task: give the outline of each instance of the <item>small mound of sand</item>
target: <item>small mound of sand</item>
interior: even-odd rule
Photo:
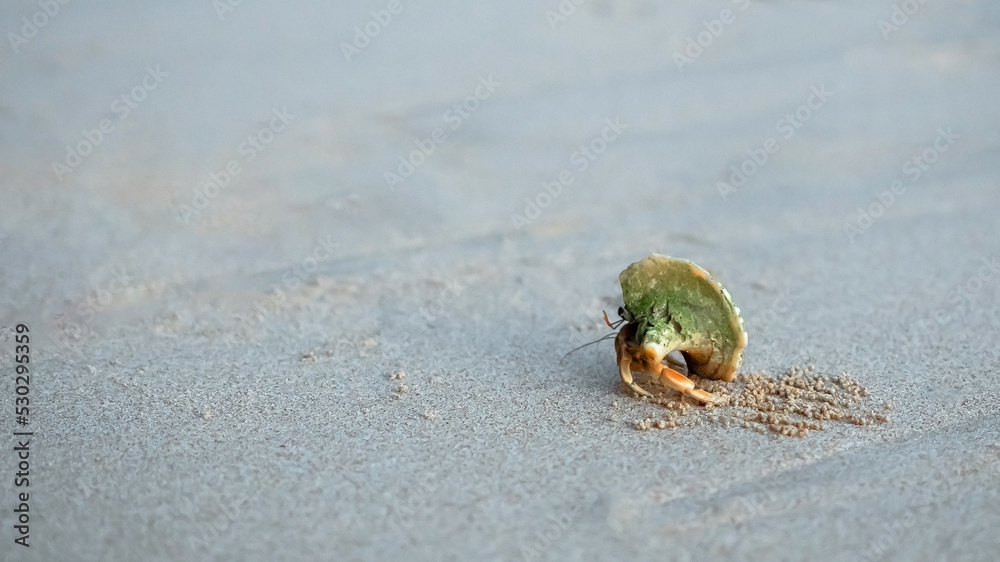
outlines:
[[[833,377],[818,374],[813,366],[803,367],[794,367],[777,377],[771,377],[765,372],[738,375],[733,382],[727,383],[689,375],[696,387],[712,393],[718,399],[715,404],[705,407],[696,405],[672,391],[664,389],[662,393],[649,401],[665,407],[669,412],[658,417],[651,416],[634,423],[637,430],[668,429],[686,426],[719,425],[723,427],[739,427],[759,432],[791,437],[805,437],[809,430],[823,430],[822,422],[842,422],[860,426],[888,421],[887,414],[865,409],[866,389],[846,373]],[[886,402],[882,411],[889,411],[892,407]],[[647,389],[654,391],[655,385],[646,385]]]

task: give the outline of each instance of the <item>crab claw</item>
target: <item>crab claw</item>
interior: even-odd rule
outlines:
[[[642,388],[634,381],[631,369],[633,357],[628,348],[628,341],[635,333],[635,324],[626,324],[618,333],[615,344],[620,377],[622,381],[632,389],[638,396],[653,397],[651,393]]]
[[[682,374],[664,365],[659,365],[659,379],[661,383],[703,403],[710,404],[716,402],[716,397],[708,392],[694,387],[694,383],[688,378]]]
[[[665,357],[665,347],[654,343],[636,347],[629,346],[629,339],[634,335],[636,328],[635,324],[627,324],[619,333],[616,339],[616,347],[620,376],[623,382],[640,396],[653,397],[651,393],[641,387],[634,381],[631,369],[633,363],[644,371],[648,371],[657,376],[660,384],[667,386],[702,403],[711,404],[716,401],[715,397],[706,391],[694,388],[694,383],[681,373],[659,362]]]

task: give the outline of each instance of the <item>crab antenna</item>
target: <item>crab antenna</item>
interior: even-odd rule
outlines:
[[[561,362],[572,353],[590,345],[598,343],[605,340],[613,338],[617,336],[617,332],[613,332],[604,336],[603,336],[597,340],[592,341],[584,344],[575,348],[567,353],[561,358],[560,362]]]
[[[609,328],[616,329],[624,322],[624,319],[620,319],[613,324],[610,321],[608,316],[606,312],[602,310],[603,317],[606,324]]]

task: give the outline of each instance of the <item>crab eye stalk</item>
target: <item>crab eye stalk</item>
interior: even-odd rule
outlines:
[[[619,307],[618,312],[619,317],[624,320],[628,322],[632,321],[631,315],[625,307]]]

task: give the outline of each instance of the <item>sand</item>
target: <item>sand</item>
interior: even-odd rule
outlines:
[[[386,22],[387,2],[242,3],[220,15],[212,3],[68,2],[16,50],[11,41],[41,7],[18,0],[0,13],[0,346],[0,422],[8,431],[0,458],[0,560],[992,560],[1000,548],[1000,381],[1000,220],[997,8],[990,1],[926,2],[894,18],[893,2],[585,2],[561,20],[558,2],[407,2]],[[724,284],[741,310],[750,339],[738,381],[728,385],[699,381],[728,401],[706,410],[665,391],[657,401],[636,399],[619,381],[611,341],[565,353],[608,332],[601,314],[618,310],[618,272],[652,252],[693,260]],[[15,544],[13,332],[19,322],[32,329],[30,549]]]
[[[805,368],[793,367],[779,377],[771,377],[764,373],[740,374],[734,381],[727,383],[689,375],[695,382],[695,387],[710,392],[714,398],[711,404],[691,404],[692,400],[675,392],[652,386],[657,395],[647,400],[664,407],[669,411],[659,418],[651,417],[636,421],[635,428],[641,430],[675,428],[685,426],[699,426],[709,423],[719,425],[725,428],[738,427],[763,433],[768,431],[786,437],[806,437],[810,430],[824,430],[823,421],[842,422],[859,426],[888,422],[888,412],[892,410],[892,404],[886,401],[879,410],[865,412],[862,408],[862,399],[867,396],[867,390],[846,373],[833,377],[817,374],[813,365]]]

